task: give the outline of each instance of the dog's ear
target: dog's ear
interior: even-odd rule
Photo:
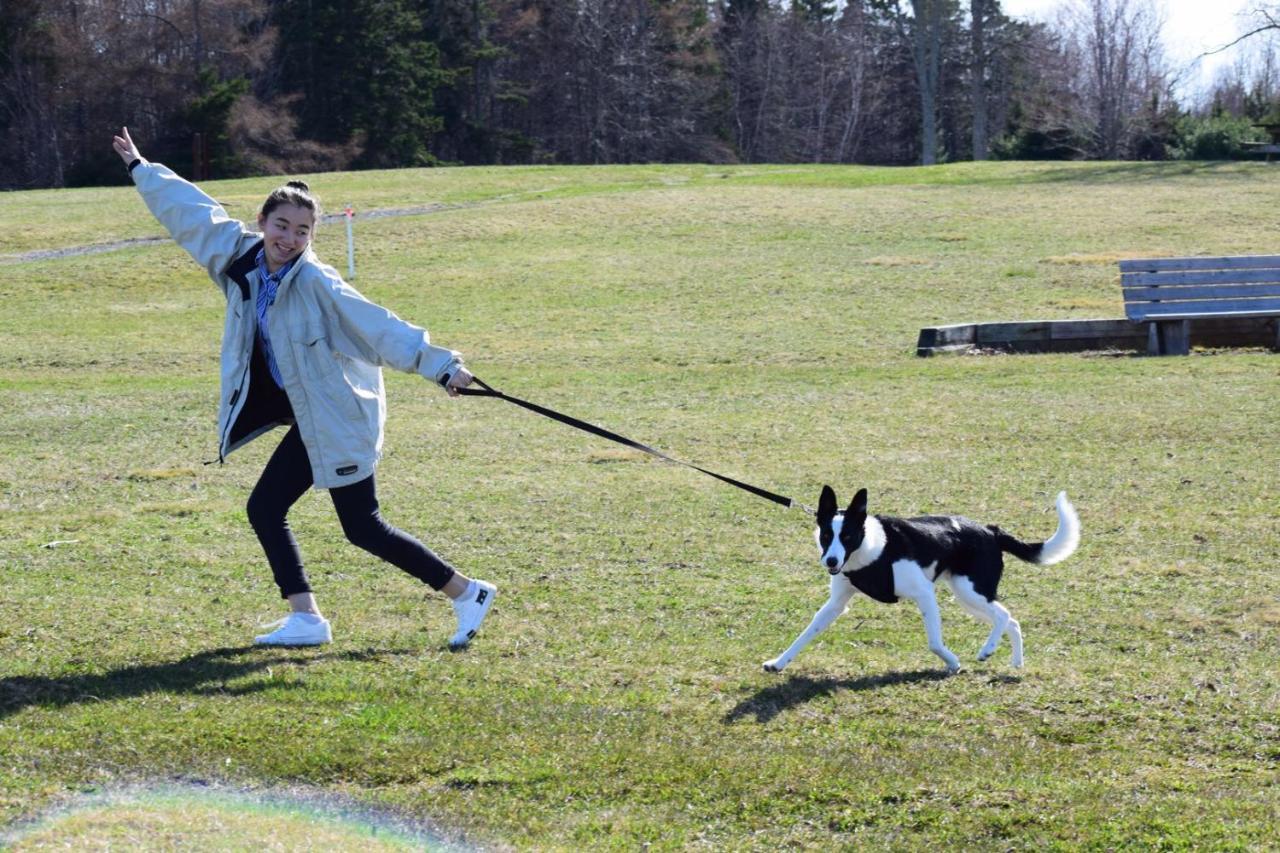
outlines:
[[[855,495],[846,512],[846,518],[865,518],[867,514],[868,494],[866,488],[861,488]]]
[[[820,523],[832,520],[837,512],[837,499],[834,490],[828,485],[824,485],[820,497],[816,517]]]

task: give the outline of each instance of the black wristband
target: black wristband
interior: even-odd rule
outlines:
[[[131,175],[134,168],[138,166],[142,162],[141,158],[135,158],[128,164],[127,171]]]

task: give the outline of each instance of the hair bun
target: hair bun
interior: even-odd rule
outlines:
[[[321,213],[319,200],[313,196],[307,183],[299,180],[292,180],[272,191],[264,202],[261,211],[262,216],[269,216],[279,205],[292,205],[310,210],[315,220],[319,220]]]

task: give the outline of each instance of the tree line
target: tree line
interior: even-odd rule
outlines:
[[[125,123],[150,155],[195,178],[443,164],[726,162],[930,163],[995,157],[1045,159],[1237,156],[1253,122],[1274,114],[1279,82],[1270,49],[1231,70],[1196,110],[1174,98],[1177,78],[1161,47],[1161,21],[1151,0],[1069,0],[1052,24],[1008,18],[998,0],[504,0],[0,0],[0,188],[55,187],[119,182],[123,179],[104,138]]]

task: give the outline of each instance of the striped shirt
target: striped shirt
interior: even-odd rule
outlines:
[[[271,376],[276,385],[283,389],[283,379],[273,353],[267,322],[268,309],[274,304],[279,285],[297,260],[297,257],[285,264],[273,274],[268,272],[265,261],[265,250],[259,250],[256,257],[257,270],[259,275],[259,286],[256,303],[257,326],[265,357]]]

